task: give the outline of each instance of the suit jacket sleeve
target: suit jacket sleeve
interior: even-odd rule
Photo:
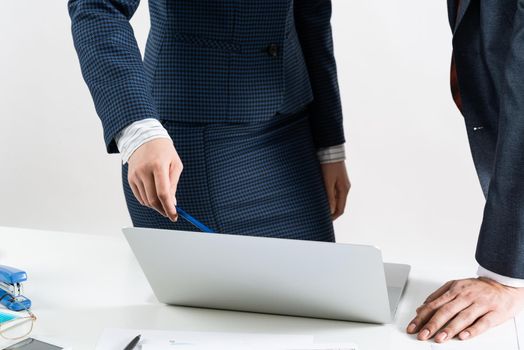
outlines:
[[[482,267],[498,274],[515,278],[524,278],[524,0],[519,0],[513,25],[514,27],[509,51],[506,59],[502,93],[500,99],[498,139],[492,176],[488,192],[483,221],[477,247],[476,258]]]
[[[69,0],[68,8],[72,23],[73,40],[80,62],[82,73],[92,95],[96,110],[102,122],[106,146],[109,153],[118,153],[115,140],[115,135],[126,126],[137,120],[148,118],[157,118],[157,112],[149,90],[141,57],[132,28],[128,22],[139,5],[139,0]]]
[[[452,30],[453,31],[455,27],[457,16],[458,5],[458,1],[456,0],[447,0],[448,18],[450,26]]]
[[[340,97],[337,79],[337,73],[334,55],[331,26],[330,22],[331,16],[331,0],[295,0],[294,12],[297,31],[306,62],[314,97],[314,101],[309,107],[310,116],[315,144],[319,148],[341,144],[345,142]]]

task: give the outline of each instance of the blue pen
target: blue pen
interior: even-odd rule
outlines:
[[[202,231],[208,233],[215,233],[214,231],[190,215],[188,213],[178,206],[175,206],[178,214],[183,218],[196,227]]]

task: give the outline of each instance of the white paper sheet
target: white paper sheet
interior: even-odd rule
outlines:
[[[256,344],[235,345],[227,344],[209,344],[205,345],[191,344],[178,345],[174,344],[171,345],[160,342],[154,342],[141,345],[141,350],[185,350],[183,349],[192,350],[357,350],[356,345],[347,343],[329,344],[314,343],[306,344],[296,344],[296,347],[291,344],[287,346],[282,346],[274,344],[268,344],[264,345]]]
[[[354,344],[310,344],[297,347],[274,347],[270,345],[264,346],[241,346],[219,345],[198,345],[186,347],[177,346],[169,347],[171,346],[166,347],[160,344],[156,345],[152,344],[145,344],[141,346],[141,350],[175,350],[179,349],[198,350],[357,350]]]
[[[357,350],[356,345],[347,343],[327,344],[314,343],[314,337],[309,335],[277,334],[245,333],[184,332],[172,331],[150,330],[110,329],[105,329],[99,341],[95,350],[122,350],[136,335],[141,334],[140,346],[136,350],[226,350],[333,350]]]

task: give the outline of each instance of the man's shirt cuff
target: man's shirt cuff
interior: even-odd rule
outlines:
[[[321,164],[332,163],[346,160],[345,152],[345,148],[343,143],[338,145],[322,148],[317,149],[317,156]]]
[[[478,269],[477,274],[480,277],[484,277],[489,278],[501,284],[511,287],[524,288],[524,279],[514,278],[505,276],[498,274],[486,269],[479,265]]]
[[[154,139],[163,138],[171,139],[167,131],[157,119],[150,118],[139,120],[134,122],[123,129],[116,135],[115,139],[118,149],[121,154],[122,162],[123,164],[127,163],[133,152],[145,143]]]

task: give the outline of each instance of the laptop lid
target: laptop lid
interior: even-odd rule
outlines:
[[[124,233],[159,301],[169,304],[244,311],[377,323],[389,323],[392,318],[381,253],[376,247],[371,246],[274,238],[141,228],[124,228]]]

